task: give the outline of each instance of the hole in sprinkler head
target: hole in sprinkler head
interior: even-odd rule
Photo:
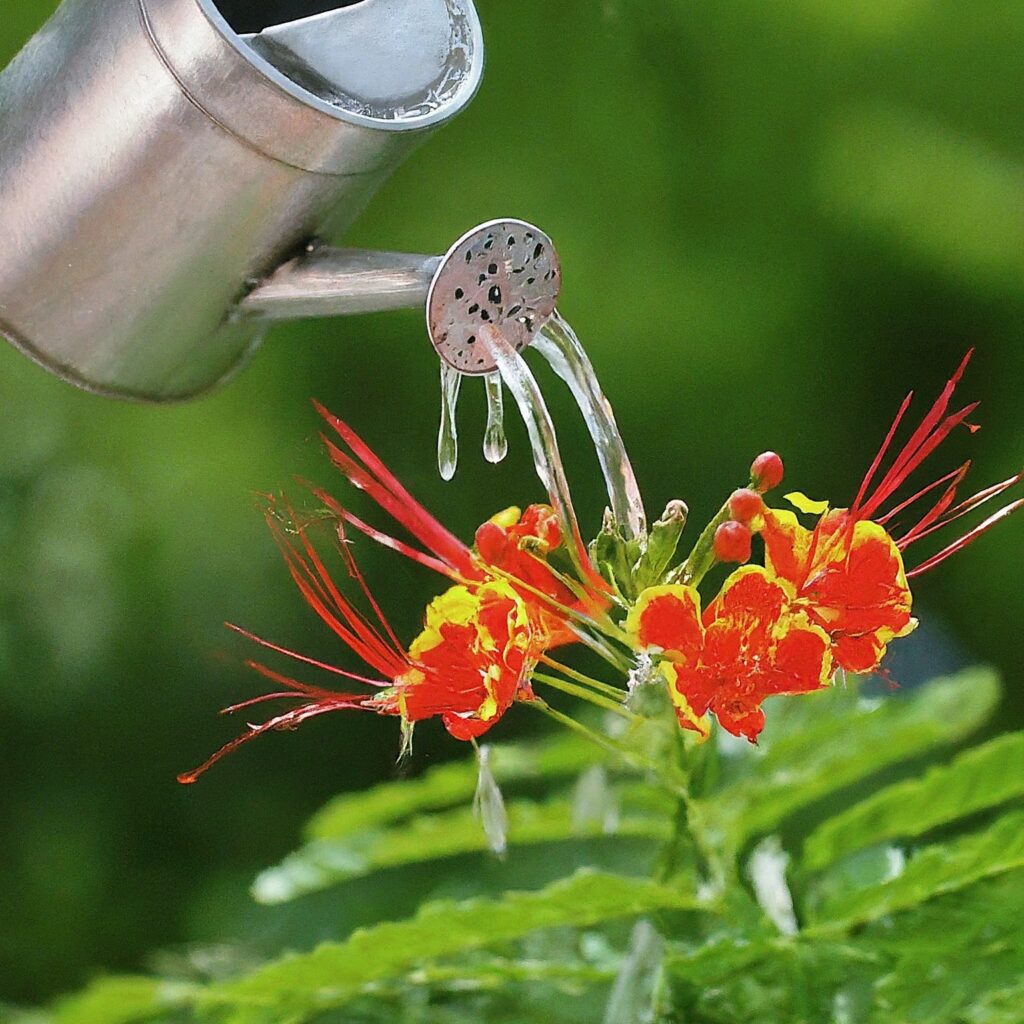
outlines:
[[[236,33],[257,33],[269,27],[343,8],[355,6],[366,0],[215,0],[215,6]]]

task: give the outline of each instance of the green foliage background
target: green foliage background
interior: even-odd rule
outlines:
[[[490,44],[489,72],[478,102],[390,181],[349,239],[356,245],[439,252],[469,225],[506,213],[537,221],[557,240],[565,266],[564,310],[584,339],[615,405],[652,512],[679,496],[704,520],[763,447],[783,452],[794,486],[839,500],[852,492],[905,390],[935,391],[969,344],[980,349],[965,392],[982,398],[985,429],[970,445],[979,486],[1019,468],[1024,436],[1018,410],[1024,373],[1024,136],[1022,132],[1024,9],[1009,0],[956,4],[938,0],[726,0],[712,5],[669,0],[479,0]],[[454,484],[441,484],[432,465],[436,362],[413,313],[275,330],[255,364],[225,392],[183,408],[155,409],[116,404],[70,390],[4,347],[0,354],[0,724],[0,966],[0,999],[34,1002],[84,982],[96,967],[136,969],[151,948],[245,936],[264,946],[338,937],[340,928],[410,913],[435,887],[428,868],[290,916],[245,911],[252,875],[292,850],[301,824],[332,794],[394,776],[394,723],[339,716],[260,742],[187,791],[173,781],[227,736],[214,710],[260,685],[240,664],[249,651],[220,627],[225,617],[312,653],[333,656],[332,646],[293,592],[254,506],[252,492],[288,486],[294,473],[335,484],[316,448],[312,394],[353,422],[421,498],[463,536],[501,505],[538,498],[523,431],[514,425],[509,462],[495,470],[474,454],[483,423],[482,394],[468,388],[463,408],[464,460]],[[920,584],[918,609],[932,629],[893,671],[907,684],[958,661],[990,661],[1011,681],[1001,723],[1024,718],[1018,680],[1023,522],[1017,520]],[[359,555],[401,632],[411,634],[434,582],[368,546]],[[595,465],[569,399],[549,387],[583,520],[596,528],[603,498]],[[0,60],[11,57],[55,5],[37,0],[10,0],[0,23]],[[472,877],[531,888],[525,865],[471,861]],[[460,751],[439,734],[421,730],[413,772]],[[840,827],[814,839],[816,857],[844,839]],[[511,715],[505,733],[527,727]]]

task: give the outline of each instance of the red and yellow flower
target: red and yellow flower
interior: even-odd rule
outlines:
[[[245,732],[181,781],[190,782],[230,750],[267,731],[291,729],[312,717],[339,710],[361,709],[400,718],[407,739],[415,723],[437,717],[454,738],[471,741],[490,730],[516,701],[529,701],[565,720],[533,695],[531,680],[538,661],[569,676],[571,683],[545,674],[538,681],[631,718],[625,692],[550,660],[550,649],[582,640],[617,669],[630,670],[620,647],[642,656],[631,681],[654,663],[667,685],[680,725],[707,738],[713,715],[727,732],[755,741],[765,725],[764,701],[771,696],[812,692],[827,686],[836,668],[865,674],[878,670],[890,643],[915,629],[910,580],[936,566],[1024,505],[1024,498],[1010,503],[912,569],[904,567],[906,549],[999,496],[1024,478],[1023,472],[957,502],[957,491],[969,468],[968,462],[905,498],[898,497],[905,484],[955,428],[970,425],[975,403],[950,412],[953,395],[970,357],[970,352],[899,452],[884,465],[911,399],[905,400],[849,507],[835,509],[796,493],[787,497],[799,512],[817,519],[806,528],[794,512],[765,506],[764,496],[783,480],[781,457],[768,451],[753,461],[749,485],[734,492],[680,565],[671,566],[686,515],[665,516],[646,538],[621,537],[613,519],[593,547],[609,579],[601,579],[581,538],[564,482],[549,495],[553,504],[505,509],[479,527],[472,547],[453,535],[410,494],[350,426],[317,405],[332,434],[322,437],[332,463],[401,527],[398,538],[362,520],[324,490],[313,489],[330,516],[339,553],[372,614],[359,611],[333,581],[305,526],[270,503],[267,518],[296,586],[324,623],[369,669],[364,676],[244,634],[266,648],[360,685],[366,692],[340,693],[296,681],[256,662],[249,664],[278,688],[228,710],[239,711],[268,701],[297,700],[298,705]],[[422,630],[407,648],[399,641],[355,564],[348,538],[350,528],[445,577],[448,588],[427,607]],[[716,565],[749,562],[755,533],[763,538],[766,565],[736,568],[704,610],[697,587]],[[924,515],[910,511],[933,494]],[[547,448],[544,456],[557,465],[557,451]]]
[[[411,666],[396,682],[395,688],[377,705],[388,712],[397,711],[408,724],[440,715],[446,730],[456,739],[469,740],[484,734],[506,712],[516,698],[532,699],[528,676],[540,651],[525,604],[510,584],[500,580],[472,588],[457,585],[435,599],[427,609],[425,628],[407,650]]]
[[[300,705],[254,727],[221,749],[200,768],[180,778],[190,783],[226,754],[266,731],[293,729],[310,718],[333,711],[359,709],[400,717],[406,732],[417,722],[437,716],[454,739],[471,740],[490,730],[516,699],[533,700],[529,677],[539,657],[552,647],[578,640],[570,619],[607,607],[607,597],[591,569],[587,583],[574,586],[545,561],[563,542],[563,528],[549,506],[532,505],[523,513],[513,507],[497,515],[478,529],[476,551],[455,537],[419,503],[349,426],[318,405],[318,410],[347,446],[347,452],[325,436],[329,457],[353,485],[365,492],[408,532],[416,544],[404,542],[365,523],[324,490],[313,490],[336,520],[338,547],[351,577],[356,580],[377,621],[369,621],[337,587],[304,526],[296,524],[290,508],[281,515],[272,500],[266,516],[292,576],[303,597],[335,635],[366,664],[374,675],[361,675],[321,662],[239,630],[254,642],[306,664],[373,688],[370,693],[338,693],[292,679],[254,661],[250,666],[282,688],[228,709],[229,714],[269,701],[300,700]],[[405,650],[365,582],[349,549],[346,525],[446,577],[454,584],[427,607],[423,631]]]
[[[773,510],[766,514],[762,534],[765,544],[765,562],[770,573],[792,586],[797,604],[830,635],[836,665],[851,672],[869,672],[877,669],[891,640],[908,635],[917,625],[911,614],[912,598],[899,548],[882,526],[868,520],[851,523],[845,510],[825,513],[813,530],[804,529],[792,512]]]
[[[955,505],[957,491],[971,463],[966,463],[900,502],[893,500],[908,479],[958,425],[978,429],[967,421],[977,402],[949,413],[952,396],[970,358],[969,352],[925,417],[874,486],[912,396],[906,397],[850,508],[829,510],[826,503],[809,502],[803,495],[790,495],[791,501],[802,511],[820,515],[813,529],[804,528],[792,512],[772,509],[765,513],[762,531],[768,571],[794,588],[796,603],[831,636],[836,664],[843,669],[864,673],[877,671],[891,641],[915,629],[909,580],[935,567],[1024,504],[1016,500],[909,572],[905,570],[903,556],[907,548],[998,496],[1023,478],[1020,473]],[[938,490],[939,498],[917,522],[894,537],[890,527],[923,498]]]
[[[761,703],[770,696],[810,692],[827,686],[832,670],[829,638],[794,601],[792,588],[757,565],[740,568],[728,578],[717,597],[702,614],[700,596],[695,588],[681,585],[654,586],[643,592],[627,618],[626,629],[639,650],[659,656],[680,724],[706,737],[711,732],[707,712],[712,712],[726,731],[754,742],[766,723]]]

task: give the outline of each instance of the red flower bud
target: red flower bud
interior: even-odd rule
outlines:
[[[779,455],[773,452],[765,452],[758,456],[751,465],[751,478],[754,486],[760,493],[764,493],[775,488],[782,482],[784,474],[783,462]]]
[[[732,518],[737,522],[747,524],[764,512],[764,501],[758,492],[749,488],[742,488],[734,491],[729,500],[729,508]]]
[[[714,536],[714,552],[719,561],[729,563],[746,563],[751,558],[752,533],[748,526],[738,522],[731,521],[721,524],[717,529]]]

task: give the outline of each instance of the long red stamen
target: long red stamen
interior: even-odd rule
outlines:
[[[315,548],[308,538],[305,532],[301,531],[299,535],[308,557],[334,604],[343,615],[350,626],[367,646],[375,650],[384,658],[390,657],[401,647],[396,637],[390,647],[376,630],[366,619],[338,590]],[[383,618],[352,558],[346,546],[343,551],[347,561],[350,574],[356,579],[364,593],[374,606],[375,611],[383,622]],[[387,625],[387,631],[393,639],[393,633]]]
[[[298,531],[303,547],[316,567],[315,571],[284,534],[277,522],[270,516],[268,522],[285,558],[286,564],[293,579],[305,599],[330,629],[376,671],[389,678],[399,675],[406,666],[403,652],[388,646],[339,592],[303,531]]]
[[[946,438],[956,427],[964,423],[967,417],[977,408],[979,403],[975,402],[948,416],[915,448],[913,452],[894,464],[872,496],[864,505],[860,511],[861,518],[871,519],[884,502],[903,485],[906,480]]]
[[[308,581],[292,559],[287,559],[287,565],[296,585],[307,602],[331,630],[369,665],[385,676],[394,676],[398,660],[390,655],[381,657],[378,652],[364,644],[357,635],[345,626],[333,613],[327,604]]]
[[[396,496],[371,476],[327,438],[323,437],[324,445],[331,460],[352,485],[368,494],[377,504],[427,548],[458,571],[464,571],[469,563],[469,549],[417,503],[412,504]]]
[[[222,709],[221,715],[232,715],[255,706],[274,701],[289,699],[305,699],[302,694],[289,691],[282,691],[260,695]]]
[[[259,725],[250,725],[248,731],[223,746],[200,766],[192,771],[177,775],[177,781],[183,784],[193,784],[218,761],[244,744],[270,731],[283,731],[295,729],[304,722],[319,715],[336,711],[363,708],[367,699],[366,695],[333,695],[330,701],[311,702],[277,716]]]
[[[1024,499],[1019,499],[992,515],[978,526],[965,535],[936,554],[907,574],[908,579],[912,579],[934,568],[951,556],[966,547],[999,522],[1020,509],[1024,507]]]
[[[891,442],[897,427],[909,405],[910,396],[905,400],[869,475],[862,487],[855,506],[857,518],[871,519],[886,499],[899,488],[907,478],[948,433],[976,408],[976,404],[944,420],[954,392],[973,354],[972,348],[966,355],[918,427],[904,446],[870,498],[862,506],[861,502],[867,490],[867,484],[873,476]]]
[[[951,506],[956,497],[957,491],[969,468],[969,462],[961,467],[939,499],[917,524],[908,531],[898,542],[898,546],[903,550],[926,533],[935,523],[941,519]]]
[[[851,508],[851,514],[855,519],[871,481],[878,470],[893,441],[897,430],[912,401],[914,392],[912,390],[904,399],[888,432],[866,475],[863,479],[859,490]]]
[[[391,643],[396,650],[404,650],[402,645],[370,589],[349,547],[343,524],[339,523],[337,527],[337,537],[339,546],[346,563],[351,578],[356,580],[369,604]]]
[[[944,515],[937,521],[926,529],[915,533],[912,539],[916,542],[947,526],[958,519],[980,507],[1001,494],[1024,479],[1024,471],[999,483],[986,488],[962,502]],[[910,541],[903,540],[900,544],[905,547]]]
[[[462,578],[444,562],[401,541],[373,527],[356,516],[325,492],[319,489],[314,489],[313,493],[339,518],[380,545],[396,551],[411,560],[449,578],[456,579]]]
[[[355,485],[365,490],[404,527],[433,553],[459,571],[465,573],[470,565],[470,549],[449,531],[417,501],[351,427],[330,412],[319,403],[314,402],[314,406],[327,423],[336,431],[364,466],[360,466],[324,437],[329,455],[337,466],[348,476],[353,470],[360,483],[350,477]]]
[[[879,525],[885,525],[919,500],[938,488],[946,484],[961,474],[966,474],[972,463],[968,461],[917,492],[886,513],[875,520]]]
[[[303,663],[353,681],[376,687],[384,687],[392,684],[389,682],[360,675],[304,655],[266,640],[232,623],[224,623],[228,628],[249,640],[269,649]]]
[[[246,666],[276,685],[283,686],[294,692],[292,696],[299,696],[321,700],[331,701],[339,695],[334,691],[304,683],[282,674],[255,660],[246,660]],[[355,695],[341,695],[346,697]]]

